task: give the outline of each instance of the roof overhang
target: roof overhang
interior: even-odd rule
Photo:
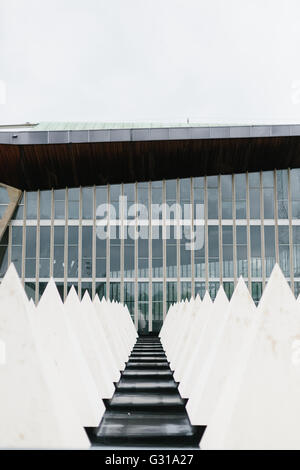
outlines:
[[[263,170],[277,168],[300,167],[300,125],[274,125],[266,126],[215,126],[211,127],[195,126],[79,130],[57,131],[0,131],[0,169],[1,181],[12,186],[29,190],[99,184],[152,180],[213,174]]]

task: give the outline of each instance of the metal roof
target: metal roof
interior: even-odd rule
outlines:
[[[158,123],[79,123],[60,123],[41,123],[22,130],[17,128],[13,130],[3,129],[0,133],[0,144],[32,145],[37,144],[112,142],[147,141],[168,140],[223,139],[261,137],[300,136],[300,124],[282,125],[219,125],[207,126],[194,123],[180,123],[176,124]]]

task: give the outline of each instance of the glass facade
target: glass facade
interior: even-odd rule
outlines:
[[[14,263],[29,296],[38,301],[50,277],[54,277],[61,295],[64,299],[73,284],[81,297],[87,289],[92,298],[95,294],[126,303],[135,322],[141,332],[158,331],[171,303],[199,294],[202,299],[207,289],[213,299],[221,283],[230,299],[239,276],[243,276],[254,299],[258,302],[275,262],[279,263],[295,294],[300,293],[300,198],[299,194],[300,168],[253,173],[189,178],[169,180],[30,192],[25,192],[0,244],[0,280],[10,262]],[[7,205],[6,191],[0,191],[0,207]]]

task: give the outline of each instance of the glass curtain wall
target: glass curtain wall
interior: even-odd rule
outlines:
[[[62,298],[66,297],[73,284],[81,297],[86,290],[92,298],[95,294],[126,303],[132,317],[143,332],[159,330],[164,316],[173,302],[199,294],[202,299],[207,289],[214,299],[221,282],[229,299],[240,275],[244,277],[254,298],[258,302],[275,263],[279,263],[295,294],[300,293],[300,198],[299,194],[300,168],[255,173],[199,177],[148,182],[29,192],[25,192],[15,213],[0,243],[0,280],[10,262],[14,263],[29,296],[38,302],[50,277],[54,277]],[[5,193],[0,191],[0,206],[6,205]]]

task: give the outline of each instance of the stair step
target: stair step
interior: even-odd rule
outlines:
[[[149,446],[177,446],[198,446],[201,436],[198,429],[192,427],[185,412],[174,413],[170,412],[166,415],[162,415],[161,412],[147,412],[133,411],[128,413],[123,411],[108,411],[105,414],[103,419],[97,431],[93,430],[92,440],[100,444],[109,445],[116,444],[120,446],[138,445]],[[204,426],[200,433],[203,434]]]
[[[131,368],[129,369],[135,368],[139,369],[155,368],[159,369],[164,368],[169,369],[169,366],[167,361],[163,361],[159,362],[160,361],[155,362],[151,361],[151,362],[144,363],[146,362],[137,362],[133,360],[128,362],[126,368]]]
[[[166,410],[177,410],[179,411],[185,408],[186,401],[181,398],[177,390],[176,393],[172,392],[165,393],[143,392],[139,391],[133,392],[121,392],[117,390],[114,395],[113,398],[107,401],[107,405],[110,410],[113,409],[120,408],[128,410],[154,410],[158,408]]]
[[[173,377],[173,374],[171,370],[167,368],[158,370],[158,369],[153,368],[145,369],[127,369],[127,368],[122,372],[122,377],[135,377],[136,379],[148,377],[158,377],[156,378],[160,379],[163,377],[168,378],[168,379]]]
[[[142,356],[136,356],[132,357],[131,355],[127,364],[134,362],[143,363],[153,363],[157,362],[162,363],[168,363],[167,359],[164,357],[160,357],[158,358],[154,356],[140,357]]]
[[[136,377],[132,378],[124,378],[122,377],[116,387],[116,391],[126,391],[124,392],[133,391],[150,391],[154,390],[160,392],[172,390],[177,390],[178,385],[174,381],[174,380],[169,378],[166,380],[160,380],[156,378],[156,380],[149,378],[142,378],[137,380]]]

